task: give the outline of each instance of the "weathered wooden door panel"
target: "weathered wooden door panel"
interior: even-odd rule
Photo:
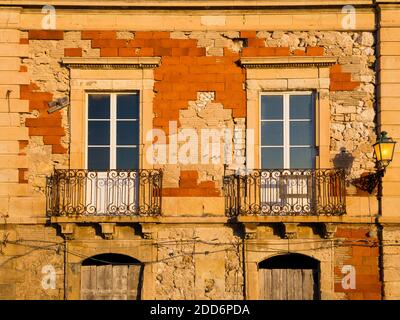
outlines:
[[[111,299],[112,293],[112,284],[113,286],[112,279],[112,270],[113,266],[111,265],[107,265],[103,266],[98,266],[96,270],[97,282],[97,290],[96,292],[97,300],[107,300]]]
[[[259,277],[260,291],[260,295],[261,299],[268,300],[272,300],[272,269],[260,269]]]
[[[120,266],[113,266],[112,285],[113,283],[112,294],[112,299],[115,300],[127,300],[128,276],[128,266],[126,265],[122,265]]]
[[[287,299],[290,300],[303,300],[303,289],[302,270],[300,269],[287,269]]]
[[[141,284],[142,270],[142,266],[138,265],[129,265],[128,270],[128,278],[129,280],[127,284],[127,299],[130,300],[136,300],[140,298]]]
[[[140,286],[142,267],[141,265],[106,265],[102,266],[81,266],[81,300],[135,300],[140,298]]]
[[[302,269],[303,287],[303,300],[313,300],[314,298],[314,290],[315,286],[314,283],[313,270],[308,269],[304,269],[303,271]]]
[[[96,296],[97,289],[96,276],[96,266],[82,266],[81,271],[81,299],[84,300],[94,300]]]
[[[287,300],[286,289],[287,281],[286,277],[287,273],[286,274],[286,269],[272,269],[272,300]]]
[[[314,279],[314,270],[310,269],[260,269],[259,272],[260,299],[265,300],[313,300],[318,286]]]

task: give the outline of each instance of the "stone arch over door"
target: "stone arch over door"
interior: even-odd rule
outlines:
[[[274,256],[260,262],[258,266],[259,274],[259,297],[263,300],[317,300],[321,299],[320,284],[320,261],[302,254],[293,253]]]
[[[141,297],[143,278],[143,273],[144,265],[138,260],[123,254],[109,253],[105,253],[89,257],[82,261],[81,266],[81,287],[80,298],[83,300],[139,300]]]

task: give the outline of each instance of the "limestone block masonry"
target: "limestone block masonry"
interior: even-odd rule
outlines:
[[[379,132],[385,130],[396,140],[400,139],[400,2],[384,3],[380,1],[361,1],[364,5],[357,8],[357,27],[346,31],[340,22],[343,17],[341,1],[302,1],[302,6],[275,7],[267,1],[262,1],[268,10],[260,10],[250,1],[245,13],[240,7],[196,9],[191,1],[182,1],[183,7],[164,8],[170,0],[161,0],[157,8],[138,8],[131,4],[117,10],[87,6],[83,16],[80,5],[68,0],[57,9],[57,24],[55,30],[43,30],[41,6],[18,0],[18,6],[0,6],[0,299],[81,299],[82,261],[100,254],[122,254],[142,262],[141,299],[261,299],[264,285],[260,272],[263,261],[290,252],[313,258],[319,265],[319,299],[400,299],[400,251],[395,244],[400,240],[400,156],[398,148],[384,178],[382,208],[376,198],[376,192],[369,194],[354,185],[354,180],[374,172],[375,162],[372,147]],[[342,216],[294,215],[258,216],[227,217],[223,175],[245,168],[252,152],[245,131],[258,121],[258,113],[251,112],[250,103],[259,108],[260,91],[280,92],[313,90],[317,97],[316,133],[322,164],[328,168],[346,168],[346,214]],[[86,108],[85,91],[127,91],[140,88],[141,124],[140,164],[145,169],[163,169],[161,216],[87,215],[54,216],[48,210],[49,178],[56,169],[86,169],[73,166],[82,162],[85,149],[85,112],[72,107]],[[147,129],[158,129],[167,133],[166,146],[186,130],[193,130],[199,137],[205,128],[215,135],[223,129],[229,129],[233,134],[221,138],[235,146],[232,155],[237,161],[226,166],[202,159],[199,151],[196,161],[149,164],[145,157]],[[277,66],[259,65],[248,71],[241,61],[258,58],[275,59],[327,58],[330,63],[281,63]],[[49,102],[66,97],[71,101],[70,106],[48,114]],[[355,285],[343,285],[347,270],[355,270]],[[160,59],[145,66],[142,59]],[[50,273],[55,284],[43,280]],[[201,151],[201,141],[196,142]]]

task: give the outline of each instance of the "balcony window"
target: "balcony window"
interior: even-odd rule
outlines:
[[[314,95],[310,92],[295,92],[297,93],[261,94],[261,122],[260,126],[261,140],[261,169],[281,169],[285,168],[310,169],[315,167],[316,146],[315,145],[315,116]]]
[[[48,202],[49,214],[54,215],[96,215],[100,216],[109,215],[155,215],[160,214],[161,204],[161,189],[162,173],[158,170],[139,170],[139,144],[140,140],[139,121],[139,95],[137,91],[128,93],[87,93],[87,134],[86,169],[68,170],[56,170],[50,181]]]
[[[118,93],[102,94],[88,94],[88,125],[87,170],[107,170],[111,169],[128,170],[139,169],[139,93]]]
[[[269,170],[286,169],[311,169],[315,167],[315,149],[314,100],[312,92],[298,92],[294,93],[269,93],[261,95],[261,110],[260,123],[261,143],[261,168]],[[307,212],[312,210],[315,201],[315,180],[309,175],[287,173],[283,175],[268,171],[263,171],[260,178],[261,188],[261,211],[270,211],[280,207],[285,210],[297,208]]]
[[[333,169],[316,169],[317,164],[316,127],[316,98],[313,91],[298,92],[260,93],[259,124],[259,160],[260,168],[246,174],[229,176],[225,177],[226,210],[228,215],[247,215],[251,214],[260,215],[340,215],[345,213],[345,186],[344,171]]]

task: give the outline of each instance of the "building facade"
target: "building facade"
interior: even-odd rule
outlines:
[[[0,1],[0,242],[0,299],[400,299],[400,159],[397,150],[379,188],[372,145],[380,132],[387,131],[395,140],[400,138],[400,0],[215,1],[79,1],[52,1],[52,6],[43,6],[37,1]]]

